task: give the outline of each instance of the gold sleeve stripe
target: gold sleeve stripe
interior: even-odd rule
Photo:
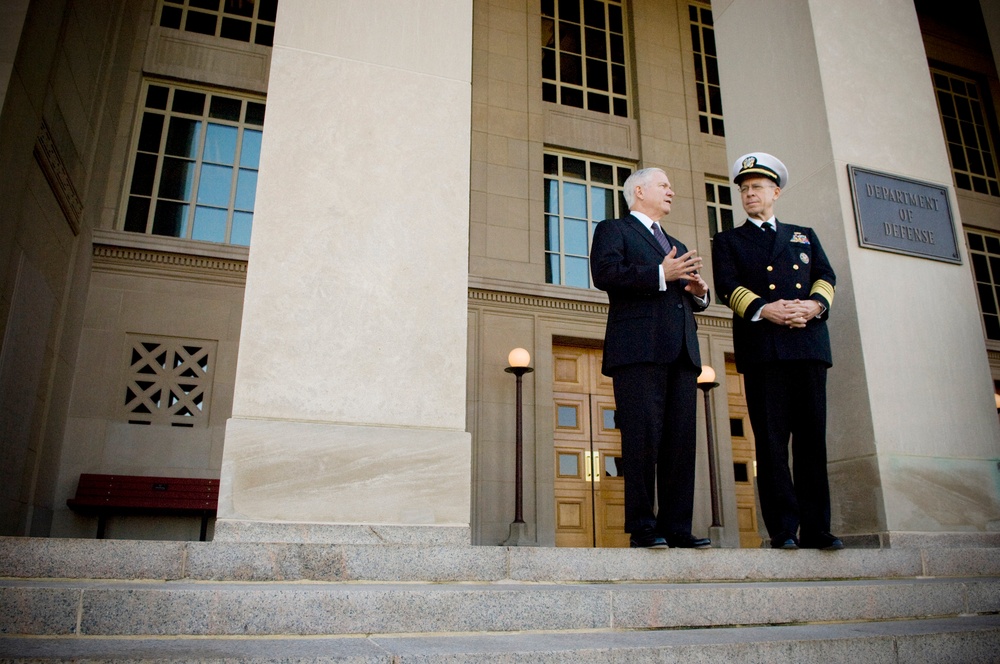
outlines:
[[[759,297],[747,288],[741,286],[736,288],[730,296],[729,305],[732,310],[741,317],[745,317],[746,310],[752,302]]]
[[[834,297],[835,289],[833,285],[824,280],[818,280],[813,283],[809,295],[818,294],[825,298],[828,304],[832,305]]]

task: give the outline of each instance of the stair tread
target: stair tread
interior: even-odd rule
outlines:
[[[527,662],[573,662],[607,661],[613,650],[614,662],[648,661],[655,653],[656,661],[739,661],[800,662],[811,653],[822,656],[824,661],[841,661],[849,656],[864,661],[896,662],[933,661],[938,648],[947,653],[959,646],[963,662],[992,661],[1000,644],[1000,615],[806,625],[674,630],[583,630],[571,632],[528,632],[513,634],[414,634],[387,636],[334,636],[238,638],[168,637],[156,638],[0,637],[0,656],[5,662],[15,658],[86,659],[93,661],[112,659],[200,660],[238,658],[242,661],[298,660],[379,663],[480,661]]]

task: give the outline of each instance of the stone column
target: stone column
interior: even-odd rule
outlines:
[[[835,365],[829,375],[829,459],[835,533],[875,534],[897,546],[924,541],[936,533],[976,533],[946,540],[973,543],[994,537],[1000,528],[1000,479],[996,461],[1000,453],[1000,437],[977,303],[928,65],[912,0],[838,0],[713,0],[729,158],[757,149],[777,155],[790,169],[790,181],[776,207],[778,218],[816,228],[839,276],[831,321]],[[847,165],[937,184],[948,191],[962,262],[958,265],[859,247]]]
[[[469,542],[471,474],[470,436],[465,430],[472,0],[362,1],[291,0],[280,4],[272,60],[233,409],[225,440],[217,540]]]

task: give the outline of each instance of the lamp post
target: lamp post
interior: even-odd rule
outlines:
[[[510,527],[508,539],[504,542],[505,546],[535,545],[527,536],[525,523],[523,519],[523,464],[522,415],[522,376],[533,371],[528,365],[530,361],[530,354],[524,348],[515,348],[508,355],[508,366],[504,371],[516,375],[516,420],[515,443],[515,517]]]
[[[722,534],[716,472],[714,431],[710,395],[710,391],[720,385],[716,380],[716,373],[711,366],[703,365],[702,371],[697,380],[697,387],[703,391],[705,407],[709,478],[711,500],[712,522],[710,532],[710,537],[714,543],[720,542]]]

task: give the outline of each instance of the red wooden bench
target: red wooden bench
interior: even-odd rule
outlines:
[[[200,541],[206,541],[208,520],[217,513],[219,479],[162,477],[94,474],[81,474],[75,497],[66,501],[70,509],[81,514],[98,516],[97,539],[104,539],[107,516],[118,514],[197,515],[201,517]]]

